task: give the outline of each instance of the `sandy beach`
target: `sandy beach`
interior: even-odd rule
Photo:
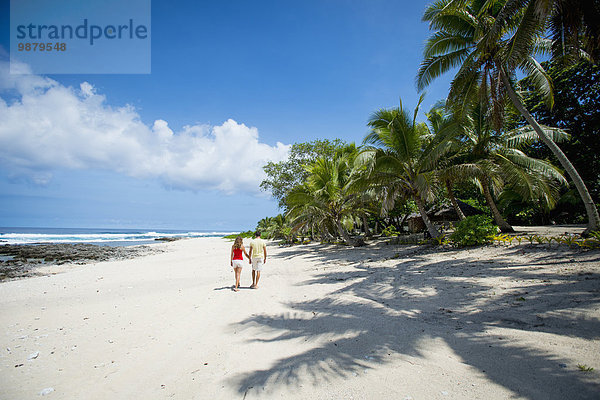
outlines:
[[[60,273],[0,283],[0,399],[32,399],[41,397],[61,399],[250,399],[599,399],[600,391],[600,252],[526,244],[468,249],[444,249],[421,246],[393,246],[378,242],[359,248],[316,244],[288,247],[271,246],[259,290],[248,289],[251,282],[249,265],[242,271],[242,290],[232,292],[233,273],[228,261],[231,242],[217,238],[202,238],[152,245],[163,251],[133,259],[60,267]]]

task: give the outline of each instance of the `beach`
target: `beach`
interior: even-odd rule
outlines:
[[[231,242],[220,238],[197,238],[149,245],[157,251],[134,258],[81,265],[64,264],[45,271],[45,275],[0,283],[0,399],[33,399],[42,396],[52,399],[274,399],[598,399],[600,388],[600,252],[545,245],[522,244],[461,249],[411,245],[397,246],[378,241],[356,248],[318,243],[284,247],[268,242],[269,256],[257,290],[250,289],[250,265],[243,268],[240,292],[232,292],[233,273],[228,261]]]

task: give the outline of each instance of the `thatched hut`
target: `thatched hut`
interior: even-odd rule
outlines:
[[[458,221],[459,219],[455,209],[451,206],[446,206],[436,211],[432,210],[428,211],[427,214],[431,221],[438,224],[443,224],[448,222]],[[420,213],[412,213],[407,218],[407,222],[410,232],[415,233],[425,231],[426,227]],[[476,208],[460,200],[457,200],[459,207],[465,216],[469,216],[483,214],[483,212]]]

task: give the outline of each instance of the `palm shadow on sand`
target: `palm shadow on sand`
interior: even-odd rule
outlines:
[[[565,257],[571,262],[598,262],[599,257],[584,260],[580,252],[558,250],[553,256],[525,246],[506,250],[506,254],[526,251],[532,255],[526,265],[507,257],[482,262],[471,258],[468,252],[458,252],[456,259],[446,259],[442,262],[430,262],[423,254],[440,250],[412,246],[398,247],[398,259],[386,262],[384,266],[369,265],[368,259],[375,254],[367,248],[356,249],[365,263],[355,263],[353,272],[320,272],[300,285],[345,283],[343,288],[333,291],[327,298],[286,303],[290,313],[274,315],[258,315],[240,322],[235,327],[263,330],[269,333],[270,339],[251,339],[255,341],[271,343],[302,338],[316,344],[303,353],[277,360],[269,368],[235,376],[228,380],[242,395],[249,390],[270,389],[320,383],[336,377],[346,378],[402,357],[423,357],[422,341],[430,339],[441,339],[468,365],[480,371],[490,380],[513,392],[515,396],[534,399],[598,399],[600,385],[572,366],[564,368],[569,361],[558,357],[550,352],[509,342],[498,336],[485,333],[494,326],[526,331],[535,331],[595,340],[600,339],[600,320],[580,318],[572,309],[584,306],[597,308],[600,303],[600,275],[596,273],[571,276],[540,271],[539,265],[566,266]],[[350,264],[345,259],[347,248],[318,245],[309,251],[301,247],[280,252],[278,258],[301,256],[320,262],[324,267],[333,262]],[[528,287],[498,296],[489,296],[490,288],[459,279],[479,276],[529,281]],[[348,295],[360,301],[343,301]],[[310,317],[298,318],[299,312]]]

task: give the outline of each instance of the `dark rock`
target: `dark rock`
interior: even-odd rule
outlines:
[[[35,268],[44,265],[57,265],[69,263],[82,264],[93,262],[123,259],[128,259],[155,252],[160,252],[161,250],[153,249],[149,246],[115,247],[86,244],[45,244],[11,245],[0,245],[0,255],[15,257],[0,263],[0,281],[35,275]]]
[[[179,237],[160,237],[153,240],[158,241],[162,241],[169,242],[176,241],[182,239]]]

